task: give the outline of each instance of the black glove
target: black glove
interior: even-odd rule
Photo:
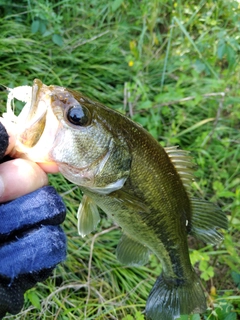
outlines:
[[[56,192],[54,188],[47,186],[10,202],[0,205],[0,320],[8,312],[15,314],[21,310],[24,300],[23,296],[25,291],[34,286],[37,282],[45,280],[49,276],[56,265],[65,259],[66,255],[66,237],[59,225],[64,220],[66,213],[66,208],[61,198]],[[5,153],[1,150],[7,147],[6,137],[0,140],[0,156]],[[0,137],[2,137],[3,130],[0,124]]]

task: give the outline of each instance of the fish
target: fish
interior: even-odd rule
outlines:
[[[208,243],[217,244],[224,239],[220,229],[227,229],[227,217],[216,205],[203,199],[198,199],[191,196],[191,185],[194,179],[194,164],[188,151],[181,150],[176,146],[163,148],[143,127],[117,111],[90,99],[79,92],[56,85],[46,85],[36,78],[31,86],[25,86],[8,89],[7,112],[2,116],[15,125],[16,143],[14,151],[17,156],[41,163],[54,162],[65,178],[80,187],[83,193],[83,198],[78,211],[78,232],[83,237],[95,230],[100,219],[99,208],[121,228],[123,233],[116,249],[117,258],[121,263],[131,266],[143,265],[148,261],[150,253],[156,255],[162,266],[162,272],[153,286],[146,303],[145,314],[147,320],[173,320],[185,315],[205,312],[207,308],[206,298],[203,286],[190,261],[187,239],[189,235]],[[18,116],[14,114],[12,102],[15,98],[26,104]]]

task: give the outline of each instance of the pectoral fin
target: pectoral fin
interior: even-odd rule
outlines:
[[[131,195],[122,190],[118,190],[113,196],[115,200],[121,203],[125,206],[129,208],[129,209],[133,209],[134,207],[134,210],[143,212],[150,213],[150,209],[144,204],[142,200],[133,195]]]
[[[83,237],[94,231],[98,224],[100,220],[100,216],[96,205],[88,196],[84,195],[82,199],[82,201],[79,207],[77,215],[78,219],[78,233]]]
[[[118,244],[116,254],[119,261],[124,264],[131,265],[129,266],[141,265],[145,264],[148,260],[149,251],[147,247],[136,241],[125,234],[123,234]]]

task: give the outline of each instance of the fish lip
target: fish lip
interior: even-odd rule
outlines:
[[[18,137],[19,142],[23,145],[30,148],[37,144],[41,137],[46,123],[47,105],[39,107],[39,102],[41,95],[41,91],[44,85],[40,80],[36,79],[33,81],[31,101],[28,112],[26,115],[25,123],[27,124],[23,130],[19,132]],[[20,116],[19,120],[23,121]]]

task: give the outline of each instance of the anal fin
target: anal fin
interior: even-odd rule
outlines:
[[[227,217],[221,209],[212,203],[204,200],[192,198],[191,200],[192,212],[192,219],[191,223],[192,225],[190,234],[199,239],[207,243],[216,244],[223,240],[222,234],[215,229],[218,228],[227,229],[228,223]]]
[[[131,238],[125,234],[123,234],[118,244],[116,253],[117,257],[117,259],[122,263],[131,266],[142,265],[146,263],[148,261],[149,249],[145,246]]]
[[[100,220],[100,216],[96,205],[88,196],[84,195],[80,204],[77,215],[78,221],[78,233],[83,237],[94,231],[98,224]]]

